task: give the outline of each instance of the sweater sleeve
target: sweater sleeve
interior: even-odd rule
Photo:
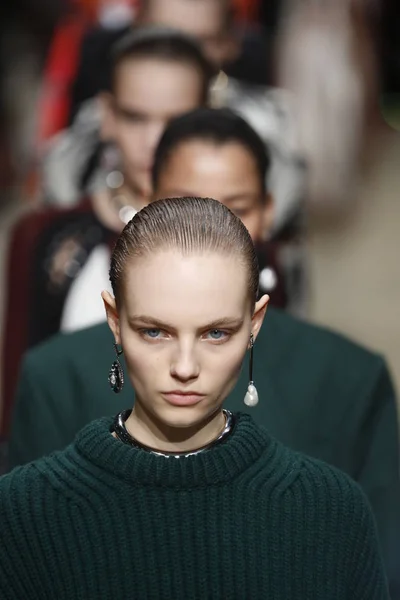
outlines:
[[[41,368],[34,359],[34,352],[27,354],[23,363],[15,403],[9,442],[8,459],[9,470],[42,457],[57,449],[63,448],[70,442],[73,436],[68,437],[68,430],[61,415],[57,400],[59,398],[49,386],[48,383],[50,378],[46,374],[46,364]]]
[[[348,598],[352,600],[390,600],[385,570],[380,551],[374,518],[368,502],[362,490],[357,486],[352,486],[346,502],[348,518],[342,534],[348,540],[347,551],[345,557],[347,569],[348,585]]]
[[[388,578],[392,600],[400,600],[400,483],[398,419],[395,392],[386,364],[382,359],[380,369],[375,385],[371,391],[368,413],[363,424],[364,439],[368,441],[368,445],[365,449],[365,459],[358,481],[365,492],[371,505],[376,521],[381,548]]]
[[[36,377],[35,372],[31,367],[28,360],[25,359],[22,367],[14,406],[9,443],[8,456],[8,468],[12,469],[17,466],[27,463],[42,455],[40,447],[41,441],[41,437],[37,435],[37,428],[41,426],[43,406],[45,403],[45,395],[41,389]],[[34,418],[35,413],[40,418]]]

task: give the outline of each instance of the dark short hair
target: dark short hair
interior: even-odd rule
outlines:
[[[152,174],[153,187],[156,189],[160,176],[174,150],[182,143],[194,140],[210,141],[216,144],[223,144],[231,142],[235,142],[246,148],[253,157],[256,164],[263,192],[266,193],[266,181],[270,166],[270,157],[264,142],[248,123],[239,115],[228,109],[201,108],[187,113],[172,120],[166,128],[161,138],[155,153]]]
[[[203,99],[204,103],[208,96],[209,87],[212,79],[216,74],[216,70],[210,61],[205,56],[200,46],[195,40],[181,32],[171,28],[147,27],[140,27],[129,32],[124,36],[113,46],[111,56],[111,89],[115,89],[118,67],[127,60],[138,58],[153,58],[186,64],[196,69],[202,78]]]
[[[141,209],[124,228],[117,241],[112,255],[109,275],[114,295],[119,306],[121,302],[127,263],[139,257],[146,257],[170,249],[179,251],[184,255],[199,252],[213,252],[229,256],[236,256],[243,265],[247,280],[248,293],[253,310],[258,295],[259,269],[256,252],[250,235],[241,220],[224,205],[216,200],[207,198],[184,197],[158,200]]]

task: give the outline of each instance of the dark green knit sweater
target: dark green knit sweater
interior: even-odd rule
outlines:
[[[225,443],[202,454],[185,458],[163,457],[132,448],[113,438],[109,433],[110,419],[95,421],[80,432],[74,444],[64,451],[17,469],[0,479],[0,600],[126,599],[205,600],[253,599],[278,600],[385,600],[388,596],[372,515],[362,492],[346,475],[322,463],[293,452],[272,439],[247,416],[239,414],[236,428]]]

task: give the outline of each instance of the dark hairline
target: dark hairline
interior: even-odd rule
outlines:
[[[151,59],[162,62],[174,62],[189,65],[196,68],[203,81],[204,87],[208,87],[212,78],[216,73],[214,67],[205,55],[197,42],[193,39],[179,31],[168,28],[147,27],[137,31],[129,32],[113,46],[111,54],[111,91],[115,90],[115,84],[119,67],[124,63],[130,60],[136,60]]]
[[[184,146],[188,144],[199,142],[206,145],[207,144],[220,148],[230,144],[236,144],[247,151],[256,168],[257,177],[262,194],[266,197],[268,193],[266,181],[262,175],[255,154],[250,147],[244,140],[234,136],[224,139],[219,139],[211,135],[202,135],[198,133],[186,137],[182,137],[179,141],[170,148],[168,152],[164,155],[163,160],[158,163],[158,169],[153,169],[152,176],[152,182],[153,188],[155,191],[162,176],[162,175],[167,168],[174,154]]]

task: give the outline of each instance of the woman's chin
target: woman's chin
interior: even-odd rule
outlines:
[[[200,428],[206,424],[210,419],[218,411],[218,407],[205,406],[201,401],[192,404],[182,405],[178,405],[170,404],[163,407],[157,412],[157,418],[164,426],[174,428]]]

